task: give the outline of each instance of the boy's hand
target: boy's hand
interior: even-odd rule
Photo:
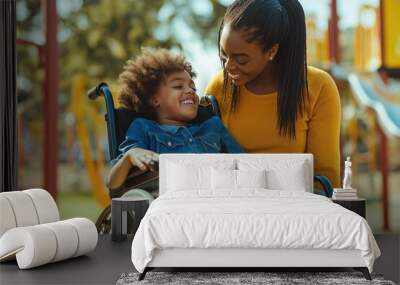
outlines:
[[[142,170],[148,170],[155,171],[155,165],[158,161],[158,154],[149,150],[140,148],[133,148],[128,151],[127,154],[132,165],[137,167]]]

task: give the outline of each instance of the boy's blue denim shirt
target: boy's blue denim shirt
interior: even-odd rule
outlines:
[[[143,118],[137,118],[132,122],[127,131],[125,140],[121,144],[119,148],[122,154],[116,159],[118,159],[131,148],[141,148],[150,150],[160,154],[163,153],[219,153],[224,145],[225,152],[232,153],[245,153],[244,149],[240,146],[223,125],[219,116],[214,116],[200,124],[194,124],[186,126],[166,125],[162,125],[154,121]]]

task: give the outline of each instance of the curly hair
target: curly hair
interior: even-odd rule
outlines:
[[[196,76],[190,63],[186,61],[185,57],[181,55],[175,55],[165,49],[155,49],[145,48],[139,56],[134,59],[128,60],[124,67],[124,71],[120,74],[119,78],[123,85],[118,99],[119,103],[128,109],[136,112],[142,116],[156,120],[156,115],[155,108],[151,105],[150,100],[157,92],[161,83],[166,77],[175,72],[186,71],[193,78]]]

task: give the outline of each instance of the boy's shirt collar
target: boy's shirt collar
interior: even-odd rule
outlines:
[[[190,123],[185,126],[181,126],[171,125],[166,124],[164,125],[160,124],[157,122],[156,121],[145,118],[140,118],[148,121],[155,126],[158,127],[164,131],[165,131],[172,134],[176,134],[179,130],[181,128],[189,128],[193,126],[195,125]]]
[[[184,128],[189,128],[193,125],[191,124],[189,124],[185,126],[168,125],[163,125],[159,124],[159,127],[163,130],[172,134],[176,134],[179,130],[179,129]]]
[[[172,134],[176,134],[178,131],[180,127],[181,126],[169,125],[159,125],[159,126],[162,130]]]

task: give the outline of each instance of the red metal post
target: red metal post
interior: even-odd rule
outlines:
[[[383,230],[390,230],[389,217],[389,195],[388,191],[389,187],[388,183],[389,175],[389,166],[388,143],[388,139],[381,127],[378,127],[379,132],[380,136],[381,160],[381,164],[382,186],[382,202],[383,224]]]
[[[44,106],[44,138],[43,142],[44,152],[44,187],[56,200],[57,196],[57,186],[58,152],[58,53],[57,30],[57,23],[56,0],[47,0],[42,2],[44,9],[46,34],[45,53],[45,79],[44,83],[45,87]]]
[[[329,55],[331,63],[340,64],[341,60],[340,46],[339,37],[339,30],[338,26],[339,18],[337,12],[337,1],[335,0],[331,0],[330,7],[330,16],[328,25],[329,37]]]

